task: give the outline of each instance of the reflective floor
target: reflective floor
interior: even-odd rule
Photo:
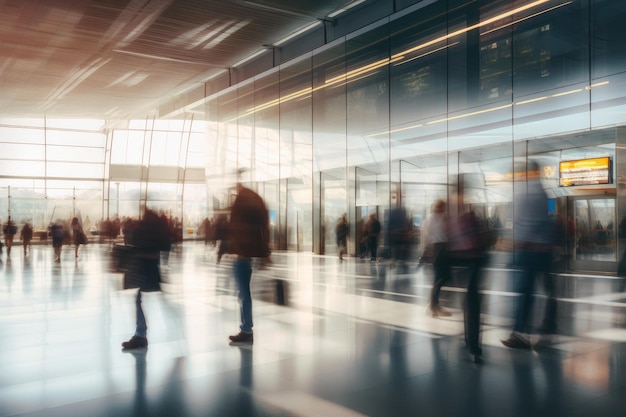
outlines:
[[[15,248],[10,260],[2,254],[0,281],[0,416],[211,416],[350,417],[369,416],[624,416],[626,412],[626,294],[615,278],[587,275],[560,275],[559,335],[534,340],[533,350],[510,350],[499,342],[508,336],[515,296],[511,290],[516,271],[495,267],[487,268],[483,284],[483,364],[474,364],[464,350],[462,305],[464,297],[462,272],[442,292],[442,304],[454,314],[450,318],[434,319],[424,313],[432,279],[428,268],[365,262],[351,258],[341,262],[335,257],[293,253],[274,253],[272,265],[254,268],[253,277],[255,337],[254,346],[230,347],[227,338],[238,331],[239,313],[228,257],[217,266],[213,249],[192,241],[176,248],[164,262],[164,292],[143,296],[150,344],[146,351],[123,352],[119,344],[134,334],[134,290],[121,290],[122,275],[108,271],[109,245],[89,244],[74,258],[73,248],[65,248],[61,262],[55,264],[50,246],[35,246],[27,257]],[[276,304],[276,278],[285,279],[287,305]],[[539,317],[543,303],[540,296],[535,306]]]

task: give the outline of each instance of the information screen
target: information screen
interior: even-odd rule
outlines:
[[[589,185],[600,184],[607,184],[611,183],[611,164],[610,157],[602,157],[598,158],[594,158],[559,162],[559,186],[565,186]]]

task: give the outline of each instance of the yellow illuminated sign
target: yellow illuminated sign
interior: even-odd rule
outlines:
[[[579,160],[565,161],[560,162],[559,167],[559,186],[565,186],[587,185],[600,184],[607,184],[611,183],[611,164],[610,157],[602,157],[598,158],[592,158]]]

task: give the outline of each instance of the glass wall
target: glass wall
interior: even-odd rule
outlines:
[[[356,253],[360,221],[369,213],[375,213],[383,223],[386,211],[404,205],[416,228],[429,213],[431,203],[439,198],[457,202],[451,210],[476,209],[500,234],[499,249],[510,250],[513,237],[513,188],[525,186],[525,172],[516,172],[532,157],[545,163],[544,182],[551,198],[564,198],[582,193],[616,193],[616,183],[583,188],[558,186],[558,162],[595,146],[612,158],[615,168],[620,170],[619,154],[607,150],[616,137],[613,127],[626,124],[624,113],[626,61],[622,53],[626,39],[617,17],[626,14],[626,4],[606,0],[538,1],[473,1],[422,2],[322,47],[312,53],[257,77],[252,85],[237,86],[209,98],[206,110],[213,127],[210,140],[220,151],[252,136],[254,150],[239,149],[238,161],[254,160],[233,168],[251,167],[254,186],[260,190],[272,189],[271,205],[283,236],[279,247],[329,253],[335,250],[332,229],[340,215],[347,212],[352,228],[350,252]],[[254,95],[254,103],[240,107],[236,116],[213,104],[239,89],[239,97]],[[312,229],[312,236],[302,239],[293,230],[294,222]],[[461,200],[450,199],[459,190],[464,192]],[[234,133],[245,123],[245,134]],[[605,205],[621,212],[619,199],[615,206]],[[300,217],[307,209],[312,214]]]
[[[206,198],[205,172],[207,147],[205,121],[189,118],[181,120],[130,120],[125,129],[107,129],[105,120],[49,119],[0,119],[0,221],[5,222],[9,215],[20,226],[26,222],[32,223],[37,237],[44,239],[50,222],[78,217],[82,221],[84,229],[92,236],[98,235],[103,220],[109,219],[140,216],[142,208],[146,205],[161,211],[185,229],[186,237],[195,237],[198,226],[208,214]]]

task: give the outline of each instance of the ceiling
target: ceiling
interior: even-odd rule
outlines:
[[[27,0],[0,0],[0,117],[67,117],[115,119],[141,118],[155,114],[159,104],[192,88],[200,86],[208,79],[281,39],[355,1],[351,0]]]

